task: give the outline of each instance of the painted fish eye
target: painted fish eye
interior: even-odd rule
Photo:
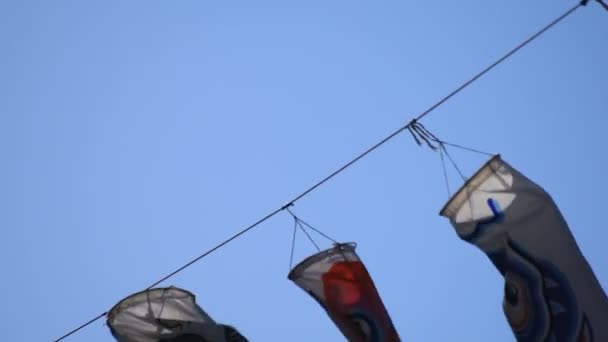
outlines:
[[[363,332],[365,336],[370,336],[371,332],[371,328],[368,323],[368,322],[359,318],[353,317],[351,319],[356,326]]]
[[[509,282],[505,282],[504,291],[504,297],[507,302],[511,305],[513,306],[517,305],[519,298],[519,292],[516,286],[513,284]]]
[[[531,309],[525,292],[526,290],[522,279],[518,279],[518,277],[508,276],[505,279],[504,292],[503,309],[510,325],[516,331],[521,331],[525,330],[531,317]]]
[[[379,336],[379,329],[376,324],[371,317],[367,314],[359,311],[360,312],[352,312],[348,315],[350,320],[359,328],[361,333],[365,336],[367,342],[375,342],[380,341]]]

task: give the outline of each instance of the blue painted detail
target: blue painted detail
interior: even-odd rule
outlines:
[[[511,304],[521,311],[528,312],[526,322],[522,327],[512,327],[518,341],[523,342],[552,341],[559,342],[577,341],[583,336],[592,340],[591,328],[585,320],[584,312],[581,313],[577,300],[566,276],[556,267],[548,261],[536,259],[513,241],[507,240],[504,248],[498,251],[487,254],[497,268],[504,276],[507,272],[514,273],[518,277],[508,280],[516,283],[519,291],[517,302]]]
[[[500,207],[498,202],[492,198],[488,198],[487,203],[491,210],[494,215],[494,218],[498,217],[501,213]]]
[[[591,327],[580,307],[568,278],[554,265],[548,261],[536,258],[524,248],[508,238],[504,247],[498,250],[486,253],[495,266],[505,278],[505,290],[509,290],[505,295],[505,311],[518,342],[533,342],[544,341],[561,342],[582,341],[593,342],[593,332]],[[461,238],[473,244],[497,225],[503,222],[506,217],[499,204],[494,198],[488,198],[486,202],[493,215],[487,219],[478,221],[472,233]],[[512,275],[507,279],[507,273]]]
[[[486,202],[490,209],[493,214],[493,216],[487,219],[479,221],[476,226],[472,233],[466,236],[461,236],[465,241],[472,242],[476,240],[481,236],[483,232],[490,228],[488,227],[493,224],[502,222],[504,218],[504,214],[501,210],[499,203],[493,198],[488,198]]]

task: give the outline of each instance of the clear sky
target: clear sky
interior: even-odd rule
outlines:
[[[0,5],[0,224],[2,228],[0,255],[3,341],[50,341],[114,305],[118,300],[146,286],[279,206],[421,112],[464,81],[576,3],[567,0],[461,1],[64,1],[1,0]],[[554,197],[603,287],[608,289],[607,231],[601,216],[605,210],[606,131],[608,106],[608,13],[592,1],[547,34],[424,119],[425,126],[445,140],[496,153],[545,188]],[[295,205],[296,214],[341,241],[356,241],[403,341],[514,341],[501,310],[502,278],[482,252],[460,240],[447,220],[437,215],[447,198],[438,154],[417,146],[406,132]],[[287,279],[293,220],[282,214],[166,282],[196,292],[199,304],[218,321],[234,325],[252,341],[339,341],[344,339],[319,306]],[[68,340],[90,342],[113,341],[102,319]],[[487,160],[483,156],[452,150],[461,168],[469,175]],[[297,261],[314,252],[312,245],[300,237],[296,250]],[[452,191],[460,184],[452,171]]]

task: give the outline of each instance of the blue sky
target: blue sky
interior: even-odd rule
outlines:
[[[299,1],[214,2],[208,1],[48,1],[4,0],[0,2],[0,155],[1,289],[5,296],[1,317],[4,340],[49,341],[102,312],[130,293],[136,292],[281,205],[413,117],[575,3],[563,0],[522,1]],[[497,153],[549,191],[569,223],[580,246],[604,288],[608,288],[608,262],[604,245],[608,238],[601,216],[608,185],[603,181],[608,159],[603,138],[608,122],[607,12],[592,2],[423,120],[424,125],[445,140]],[[502,278],[482,253],[459,239],[447,221],[437,215],[447,198],[438,154],[419,148],[406,132],[298,203],[293,209],[305,220],[341,241],[355,241],[404,341],[514,341],[501,310]],[[282,214],[166,282],[195,292],[200,305],[217,320],[234,325],[254,341],[341,341],[341,334],[312,299],[287,280],[292,219]],[[113,341],[107,328],[101,320],[68,339],[72,341]],[[487,158],[455,149],[452,154],[467,174],[474,172]],[[302,237],[295,248],[297,261],[315,251]],[[452,191],[460,183],[452,171]]]

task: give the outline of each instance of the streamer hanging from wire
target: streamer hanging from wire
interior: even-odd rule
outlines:
[[[504,284],[494,290],[503,292],[503,311],[517,341],[608,341],[608,299],[591,267],[585,258],[561,212],[549,193],[521,172],[496,155],[482,166],[448,201],[439,214],[448,218],[459,237],[484,252],[504,279]]]
[[[359,155],[291,200],[285,205],[271,212],[254,223],[238,232],[219,244],[207,251],[150,285],[147,289],[151,289],[180,272],[239,237],[286,209],[354,164],[392,139],[399,134],[410,127],[411,124],[421,119],[436,109],[477,80],[513,55],[517,52],[573,13],[582,6],[585,6],[588,0],[583,0],[560,16],[554,20],[503,56],[434,104],[405,125],[399,128]],[[107,310],[94,318],[81,325],[55,340],[53,342],[59,342],[79,331],[107,315]]]

